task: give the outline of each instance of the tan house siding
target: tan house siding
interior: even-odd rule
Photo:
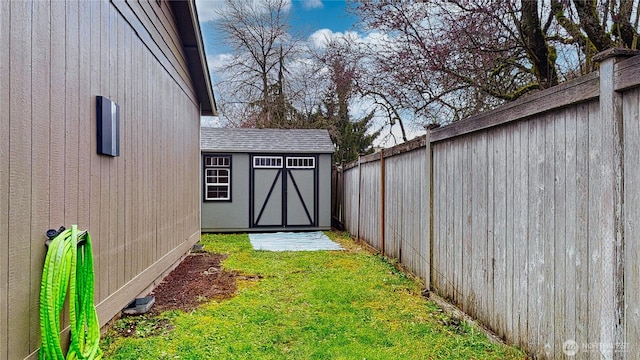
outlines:
[[[90,231],[93,240],[96,277],[95,299],[102,326],[175,263],[199,238],[199,127],[200,105],[194,88],[171,6],[166,1],[104,1],[34,1],[0,2],[0,187],[0,360],[33,358],[40,344],[39,323],[39,296],[40,278],[46,249],[44,245],[46,229],[75,224]],[[96,154],[96,96],[106,96],[120,105],[120,156],[113,158]]]

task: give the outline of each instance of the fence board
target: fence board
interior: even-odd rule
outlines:
[[[506,326],[506,313],[505,308],[509,306],[507,299],[506,248],[507,217],[506,206],[507,161],[505,148],[506,144],[506,134],[505,129],[501,129],[495,133],[493,150],[494,152],[494,187],[493,191],[494,197],[494,204],[493,249],[492,253],[493,259],[491,280],[489,284],[494,290],[491,307],[492,323],[495,323],[495,328],[500,336],[505,336],[504,330]]]
[[[474,307],[473,300],[469,293],[472,286],[472,276],[473,272],[472,263],[472,254],[474,233],[473,230],[473,214],[472,210],[473,180],[472,142],[470,137],[463,137],[461,140],[461,147],[463,159],[463,190],[462,188],[463,224],[462,255],[461,271],[462,275],[462,288],[458,290],[458,294],[461,299],[462,307],[464,311],[470,313]],[[441,242],[436,240],[441,238],[434,236],[433,243],[437,244]],[[434,171],[438,167],[434,160]],[[434,201],[434,204],[438,203]]]
[[[565,126],[563,130],[565,134],[565,165],[560,171],[564,171],[565,184],[564,188],[564,215],[564,219],[560,219],[557,223],[564,225],[564,232],[560,241],[564,241],[564,249],[556,252],[557,256],[565,256],[560,260],[564,266],[563,272],[557,267],[558,277],[563,284],[562,288],[557,290],[560,303],[556,308],[556,316],[561,320],[556,322],[555,339],[576,340],[575,330],[576,318],[576,295],[577,291],[576,284],[576,270],[578,266],[576,256],[577,193],[577,128],[576,109],[572,108],[567,111],[565,119]],[[562,343],[556,342],[555,353],[560,353],[562,349]],[[558,191],[561,195],[563,191]]]
[[[506,225],[504,242],[505,246],[504,274],[505,276],[505,301],[502,309],[505,323],[503,336],[508,342],[514,342],[514,324],[512,315],[514,308],[514,301],[521,301],[514,296],[514,284],[515,272],[519,271],[519,264],[516,265],[514,261],[515,255],[515,215],[514,205],[515,165],[514,158],[516,157],[515,146],[515,140],[518,135],[515,124],[512,124],[506,131],[505,155],[506,159],[505,182],[505,207]]]
[[[538,350],[540,345],[540,334],[544,312],[542,308],[544,275],[542,267],[544,259],[543,236],[543,227],[544,211],[543,207],[544,191],[544,118],[529,122],[530,128],[529,155],[529,176],[531,181],[529,185],[532,191],[529,195],[530,210],[529,215],[529,246],[530,268],[528,286],[529,303],[528,308],[528,338],[532,348]]]
[[[601,216],[600,211],[600,204],[601,194],[603,190],[600,170],[602,159],[601,155],[602,149],[602,134],[603,130],[597,109],[597,103],[591,103],[588,111],[589,141],[589,158],[588,169],[589,173],[588,182],[589,204],[589,215],[588,226],[589,230],[588,239],[588,254],[589,258],[588,271],[588,278],[592,280],[588,282],[588,324],[587,343],[592,344],[598,344],[600,339],[600,309],[601,302],[600,295],[602,284],[596,280],[602,278],[601,266],[602,256],[600,249],[602,238],[600,224]],[[596,358],[596,354],[590,354],[592,358]]]
[[[485,259],[487,234],[486,219],[487,215],[486,204],[487,189],[486,184],[487,174],[486,151],[486,133],[482,132],[474,139],[473,146],[472,171],[473,176],[472,193],[472,212],[473,216],[472,229],[472,249],[471,253],[472,279],[471,287],[469,295],[470,296],[472,305],[476,310],[474,315],[481,321],[486,317],[482,294],[485,290],[485,280],[486,269],[483,262]],[[441,241],[445,241],[445,239],[437,239]]]
[[[515,255],[514,264],[519,264],[519,268],[514,272],[514,298],[520,299],[514,305],[513,315],[512,315],[514,326],[514,343],[524,343],[528,336],[528,330],[527,315],[529,300],[528,284],[531,260],[529,256],[528,245],[529,239],[528,235],[529,225],[528,221],[529,197],[530,190],[529,183],[527,162],[530,136],[529,131],[529,125],[526,121],[516,124],[516,134],[514,150],[514,156],[516,160],[516,164],[514,178],[514,200],[515,204],[514,209],[515,228],[514,233],[514,244],[518,244],[514,250]]]
[[[576,116],[577,137],[576,160],[576,218],[576,306],[576,335],[575,340],[577,344],[585,344],[588,340],[589,312],[589,297],[591,296],[589,286],[590,279],[588,270],[591,257],[589,250],[589,161],[590,154],[589,134],[589,104],[578,105]]]
[[[345,169],[343,174],[344,178],[344,201],[345,205],[344,212],[344,217],[345,227],[351,234],[355,235],[359,234],[358,228],[359,200],[358,198],[359,194],[359,177],[360,167],[354,167],[349,169]]]
[[[554,200],[556,179],[555,168],[555,151],[556,141],[554,129],[554,125],[556,118],[554,113],[548,113],[544,119],[544,154],[543,167],[544,171],[542,183],[543,185],[543,198],[541,224],[542,231],[541,244],[542,257],[539,269],[542,273],[541,292],[541,302],[539,310],[541,314],[540,332],[539,335],[541,352],[547,357],[551,356],[554,346],[553,342],[554,326],[553,318],[554,314],[554,266],[553,253],[555,240],[554,235],[554,227],[555,213]]]
[[[625,191],[624,208],[626,220],[625,225],[625,266],[624,270],[625,290],[624,302],[626,306],[624,317],[626,327],[625,331],[626,345],[621,345],[628,354],[640,354],[640,343],[635,340],[640,339],[640,281],[640,264],[638,260],[640,256],[640,225],[637,221],[640,217],[640,94],[640,90],[636,89],[624,94],[623,101],[624,134],[625,152],[624,162],[625,176]]]
[[[442,265],[444,261],[442,257],[443,252],[444,242],[433,242],[433,253],[432,264],[435,288],[444,289],[446,280]],[[446,175],[442,169],[443,167],[433,168],[434,176],[433,186],[434,190],[434,203],[441,203],[443,200],[445,192],[444,184],[446,183]],[[445,217],[440,212],[443,210],[439,207],[432,208],[434,220],[434,239],[442,238],[443,234],[443,225]],[[443,164],[442,155],[444,151],[440,151],[441,144],[435,144],[433,151],[433,157],[434,163]]]
[[[453,239],[453,226],[454,210],[455,204],[450,201],[446,201],[444,206],[445,210],[444,215],[443,235],[448,241],[444,242],[442,247],[443,255],[442,259],[444,278],[446,281],[443,290],[449,300],[454,298],[453,292],[454,290],[453,285],[455,281],[454,275],[453,252],[455,251]],[[456,178],[452,176],[454,171],[453,156],[453,145],[452,141],[445,144],[444,161],[446,167],[444,172],[443,183],[444,196],[449,197],[454,193],[453,186]]]
[[[451,294],[453,303],[459,306],[462,300],[459,295],[459,291],[463,286],[462,272],[460,266],[463,256],[463,207],[462,203],[463,195],[463,184],[464,180],[463,173],[463,158],[465,154],[459,150],[462,145],[461,141],[457,141],[457,150],[453,153],[454,161],[454,169],[451,183],[453,184],[453,190],[449,197],[454,208],[453,219],[453,232],[451,240],[452,245],[452,262],[453,274],[452,282],[453,288]]]
[[[484,294],[480,293],[483,305],[485,315],[483,318],[485,323],[493,323],[493,300],[495,288],[493,282],[495,260],[494,249],[495,223],[494,225],[495,211],[495,156],[494,145],[497,132],[487,132],[486,165],[487,170],[486,183],[486,198],[484,201],[486,205],[486,247],[482,253],[477,255],[481,258],[484,269],[483,280]]]
[[[565,218],[566,196],[567,190],[565,186],[567,180],[565,172],[567,164],[565,118],[565,114],[556,114],[553,121],[555,138],[554,145],[554,185],[553,200],[554,216],[552,237],[548,240],[551,242],[549,249],[550,260],[554,262],[552,270],[549,275],[553,286],[550,290],[553,292],[553,313],[548,324],[554,328],[548,335],[549,348],[548,352],[549,356],[562,351],[562,344],[553,340],[563,338],[564,324],[566,320],[564,305],[566,295],[565,291],[567,286],[565,279],[566,270],[565,263],[566,249]],[[552,225],[546,222],[546,226],[550,227]]]
[[[432,285],[430,280],[432,277],[432,268],[431,264],[432,254],[432,242],[433,238],[432,234],[433,222],[433,206],[432,208],[433,180],[432,145],[430,141],[430,134],[426,133],[426,141],[425,150],[422,162],[423,166],[422,170],[420,171],[423,175],[422,200],[422,213],[420,217],[422,220],[422,232],[423,240],[420,241],[421,247],[421,262],[423,269],[424,278],[427,289],[431,289]]]

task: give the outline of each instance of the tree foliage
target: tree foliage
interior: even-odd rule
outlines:
[[[353,95],[353,83],[356,70],[353,64],[349,65],[346,60],[339,52],[327,51],[321,60],[328,66],[330,82],[322,105],[313,116],[318,124],[328,129],[332,140],[336,147],[333,157],[334,161],[339,163],[353,161],[361,154],[368,154],[373,152],[373,142],[379,135],[380,131],[370,131],[371,123],[375,113],[371,112],[360,119],[353,119],[350,114],[349,105]]]
[[[286,91],[286,87],[295,85],[286,81],[289,75],[288,66],[301,53],[300,39],[293,35],[289,20],[288,0],[273,0],[251,1],[225,0],[226,5],[218,11],[219,18],[216,23],[218,32],[222,35],[222,39],[229,48],[233,58],[218,70],[224,79],[218,84],[221,89],[221,99],[223,113],[234,125],[246,127],[286,127],[296,119],[297,115],[292,103],[292,92]]]
[[[616,46],[636,49],[638,33],[638,1],[594,0],[528,0],[524,1],[478,0],[425,0],[420,2],[388,0],[355,1],[355,11],[364,29],[378,34],[379,41],[374,44],[353,43],[354,61],[367,62],[366,70],[357,82],[359,92],[373,96],[390,109],[390,116],[416,119],[424,123],[448,123],[488,109],[535,91],[553,86],[560,82],[594,70],[593,56],[598,52]]]

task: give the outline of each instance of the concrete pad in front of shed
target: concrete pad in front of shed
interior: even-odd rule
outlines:
[[[250,233],[249,237],[251,244],[255,250],[274,251],[308,251],[331,250],[344,250],[340,245],[330,239],[320,230],[315,232],[288,232],[266,233]]]

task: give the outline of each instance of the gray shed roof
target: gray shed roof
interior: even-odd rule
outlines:
[[[201,127],[201,151],[232,152],[271,153],[334,153],[334,146],[326,129],[258,129],[236,128],[223,128]]]

